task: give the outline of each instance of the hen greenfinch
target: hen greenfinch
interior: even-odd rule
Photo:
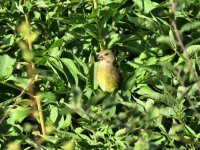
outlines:
[[[100,62],[97,71],[97,77],[98,83],[101,89],[104,91],[112,93],[117,89],[119,88],[121,81],[121,75],[119,70],[115,65],[115,57],[112,51],[108,50],[102,50],[99,54],[98,59]]]

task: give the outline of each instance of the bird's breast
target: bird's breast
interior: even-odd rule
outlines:
[[[117,87],[118,89],[118,75],[119,77],[118,73],[112,63],[105,63],[101,62],[98,67],[97,74],[98,83],[102,90],[104,91],[113,92]]]

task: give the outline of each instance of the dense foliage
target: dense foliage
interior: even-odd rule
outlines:
[[[200,0],[98,0],[98,7],[94,9],[93,0],[17,0],[11,1],[1,0],[0,11],[0,108],[0,149],[64,149],[68,150],[77,149],[133,149],[137,150],[160,149],[200,149],[200,144],[200,80],[199,76],[200,72]],[[101,48],[111,49],[115,52],[118,64],[124,79],[120,89],[116,93],[110,94],[102,91],[98,86],[96,79],[96,72],[98,64],[96,58]],[[44,126],[46,133],[42,133],[42,124],[41,111],[43,112]],[[39,105],[41,101],[42,111]]]

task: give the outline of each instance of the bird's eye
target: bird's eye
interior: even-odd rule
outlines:
[[[105,53],[105,57],[106,56],[110,53]]]

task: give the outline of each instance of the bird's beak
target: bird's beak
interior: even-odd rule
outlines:
[[[99,55],[97,59],[99,61],[103,60],[103,56],[101,55]]]

